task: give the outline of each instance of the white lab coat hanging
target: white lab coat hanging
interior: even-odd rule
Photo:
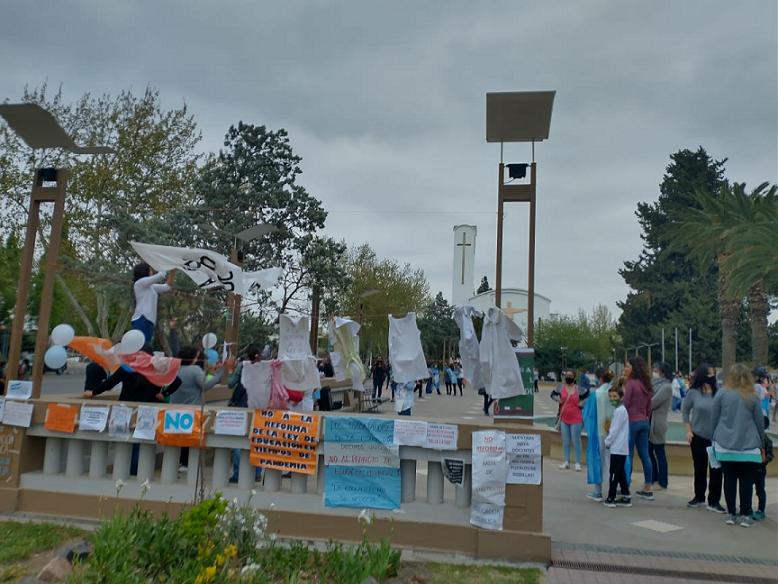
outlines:
[[[480,346],[480,360],[487,393],[496,399],[507,398],[525,393],[518,360],[510,341],[520,341],[523,333],[517,324],[497,307],[491,307],[484,316],[482,335]]]
[[[389,330],[388,341],[390,361],[392,368],[392,378],[397,383],[404,383],[428,378],[429,374],[420,339],[420,332],[417,326],[415,313],[409,311],[404,318],[395,318],[389,314]]]

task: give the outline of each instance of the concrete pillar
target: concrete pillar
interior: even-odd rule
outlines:
[[[214,452],[213,474],[212,481],[213,488],[216,490],[224,488],[228,483],[228,478],[230,458],[230,449],[222,448],[216,448]]]
[[[291,477],[291,492],[294,494],[305,494],[307,491],[307,475],[292,472]]]
[[[427,502],[431,504],[441,504],[444,500],[444,479],[441,464],[439,461],[428,461],[427,486]]]
[[[161,472],[161,484],[173,484],[177,481],[178,475],[178,469],[180,457],[180,448],[175,446],[164,446],[163,460]]]
[[[322,496],[324,492],[325,478],[325,465],[323,456],[319,456],[316,479],[316,493]]]
[[[250,464],[250,454],[248,450],[240,450],[240,460],[238,482],[239,489],[250,489],[254,487],[256,468]]]
[[[276,492],[280,491],[281,485],[281,471],[274,469],[264,469],[264,490],[270,492]]]
[[[412,459],[402,459],[400,463],[402,503],[411,502],[415,501],[416,477],[416,460]]]
[[[125,480],[129,477],[132,443],[121,442],[116,443],[113,466],[113,479],[116,481],[121,480]]]
[[[60,438],[48,437],[46,438],[45,447],[43,469],[44,474],[59,474],[61,466],[62,450],[62,446],[63,440]]]
[[[472,487],[472,464],[466,464],[464,470],[463,481],[463,485],[459,485],[455,486],[455,503],[457,507],[468,507],[471,505]]]
[[[101,478],[105,476],[106,472],[108,453],[108,442],[95,440],[91,444],[91,448],[89,470],[89,478]]]
[[[147,480],[151,481],[154,477],[155,466],[156,446],[155,444],[141,444],[139,448],[139,454],[137,474],[137,482],[142,483]]]
[[[187,484],[194,487],[197,482],[197,477],[199,461],[202,451],[201,449],[190,447],[189,454],[187,476]]]
[[[77,477],[82,475],[84,470],[83,457],[84,449],[82,440],[74,439],[68,440],[66,464],[66,475],[70,477]]]

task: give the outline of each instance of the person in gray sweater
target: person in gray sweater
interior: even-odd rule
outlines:
[[[722,473],[720,468],[711,468],[708,459],[707,448],[712,445],[713,431],[712,417],[713,403],[717,390],[715,370],[709,364],[701,364],[694,372],[689,390],[686,395],[682,407],[682,414],[687,433],[687,440],[690,445],[694,471],[694,497],[687,503],[687,507],[696,508],[706,506],[706,488],[708,492],[706,509],[723,514],[727,512],[720,504],[722,489]]]
[[[652,464],[652,484],[662,489],[668,489],[668,466],[665,448],[667,428],[667,419],[672,400],[672,387],[673,371],[666,362],[657,362],[652,369],[652,382],[653,394],[651,400],[651,409],[649,439],[649,454]]]
[[[739,524],[743,527],[752,527],[752,501],[754,482],[758,470],[764,459],[764,422],[760,401],[754,389],[754,380],[749,367],[741,363],[737,363],[731,368],[726,381],[727,389],[718,393],[714,400],[712,413],[714,453],[722,468],[724,484],[724,493],[729,516],[726,523],[734,526],[738,521],[736,498],[739,484],[740,512]]]

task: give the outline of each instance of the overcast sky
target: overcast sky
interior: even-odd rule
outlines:
[[[367,241],[381,254],[424,268],[434,292],[441,289],[450,298],[454,224],[477,224],[476,281],[484,274],[494,283],[497,166],[500,146],[485,143],[485,92],[556,89],[550,139],[537,146],[539,193],[536,291],[552,298],[552,312],[571,313],[603,302],[613,310],[628,291],[617,271],[625,259],[636,258],[642,245],[634,210],[638,201],[655,199],[670,152],[702,145],[716,158],[728,157],[727,177],[752,184],[778,180],[778,17],[776,0],[723,1],[719,0],[629,0],[550,2],[397,1],[125,1],[4,1],[0,9],[0,99],[18,100],[25,84],[62,84],[67,97],[155,85],[168,106],[188,103],[202,128],[204,150],[217,150],[227,127],[238,120],[288,129],[294,148],[303,158],[301,181],[330,211],[325,232],[354,244]],[[513,204],[506,213],[504,286],[526,287],[526,205]],[[505,161],[526,161],[530,154],[528,145],[506,145]]]

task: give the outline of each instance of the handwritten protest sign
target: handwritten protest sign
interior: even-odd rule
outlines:
[[[239,410],[221,410],[216,413],[214,428],[214,434],[224,435],[245,436],[247,429],[248,412]]]
[[[250,439],[250,463],[255,466],[312,475],[316,472],[318,457],[316,450],[318,442],[320,417],[316,415],[279,410],[256,410],[253,417]]]
[[[4,408],[2,422],[4,425],[21,427],[30,428],[32,414],[34,409],[34,404],[12,400],[6,400]]]
[[[197,410],[177,409],[167,409],[159,412],[159,417],[156,435],[157,442],[162,445],[200,448],[204,446],[204,436],[201,411]]]
[[[75,406],[64,404],[50,403],[47,407],[46,418],[45,416],[44,426],[47,430],[68,433],[74,433],[79,409]]]
[[[79,429],[92,431],[101,432],[105,429],[109,415],[109,406],[82,406],[80,413],[79,424]]]

